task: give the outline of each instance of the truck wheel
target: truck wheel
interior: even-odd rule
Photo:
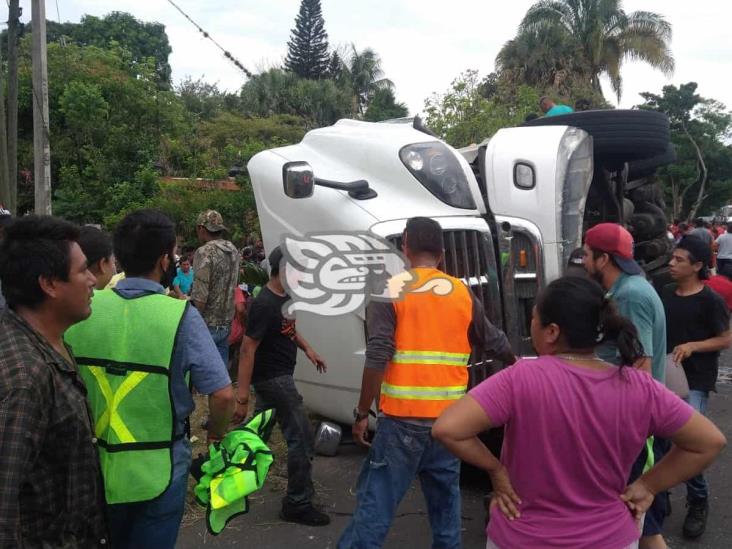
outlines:
[[[668,143],[667,149],[661,154],[642,160],[636,160],[628,163],[628,181],[632,181],[647,177],[653,174],[660,167],[676,162],[677,158],[675,147],[670,143]]]
[[[634,252],[636,259],[640,260],[646,263],[650,263],[658,258],[666,255],[671,248],[671,244],[666,236],[664,235],[651,240],[636,243]]]
[[[633,110],[599,110],[580,112],[557,116],[534,119],[522,125],[527,126],[571,126],[586,130],[593,138],[596,157],[608,162],[619,161],[645,160],[662,154],[668,149],[670,138],[669,120],[665,114],[653,111]]]
[[[665,214],[663,211],[665,204],[662,191],[657,183],[649,183],[632,190],[629,194],[629,198],[633,201],[636,206],[636,212],[657,213],[665,218]],[[649,206],[655,206],[655,209],[649,208]]]
[[[666,229],[666,222],[665,217],[659,217],[650,213],[635,213],[629,220],[629,224],[637,247],[644,242],[655,238],[661,235],[665,235]]]

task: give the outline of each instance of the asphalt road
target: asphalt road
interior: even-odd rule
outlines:
[[[328,527],[314,528],[286,523],[277,518],[283,487],[272,488],[266,484],[262,491],[252,502],[250,514],[235,518],[221,535],[214,537],[208,534],[202,521],[181,529],[177,547],[183,549],[241,547],[271,548],[326,549],[334,547],[352,512],[355,504],[354,485],[365,453],[357,447],[343,445],[340,449],[338,456],[333,458],[317,457],[314,466],[314,478],[318,488],[320,502],[333,519]],[[682,485],[672,490],[672,514],[666,522],[666,537],[671,548],[718,549],[732,549],[732,464],[729,450],[707,471],[711,490],[711,507],[707,531],[700,540],[693,542],[683,540],[680,534],[685,512],[685,489]],[[402,503],[385,545],[386,549],[429,548],[432,542],[424,502],[419,488],[415,483]],[[483,495],[482,483],[474,479],[463,485],[463,542],[465,549],[477,549],[485,547]],[[723,369],[718,393],[711,396],[710,416],[732,442],[732,352],[723,357]]]

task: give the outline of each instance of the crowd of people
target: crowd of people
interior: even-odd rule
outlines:
[[[487,319],[482,305],[462,282],[440,271],[445,246],[441,226],[430,218],[411,218],[404,229],[401,247],[410,264],[413,288],[428,286],[432,279],[447,279],[451,293],[407,292],[399,302],[372,302],[367,309],[367,341],[361,389],[354,408],[353,439],[369,451],[357,480],[355,511],[337,542],[338,549],[369,549],[383,546],[399,504],[413,481],[419,477],[436,548],[461,548],[460,461],[468,462],[489,472],[493,491],[487,535],[487,548],[664,548],[663,523],[668,513],[668,489],[686,481],[688,509],[682,533],[692,540],[704,534],[711,492],[703,473],[727,442],[706,415],[711,393],[715,391],[720,351],[732,345],[728,302],[711,281],[727,275],[730,230],[711,239],[693,232],[679,236],[670,259],[671,284],[657,293],[633,258],[633,236],[620,225],[603,223],[586,231],[583,248],[572,254],[566,275],[543,288],[533,308],[530,333],[537,357],[516,358],[504,333]],[[208,397],[207,443],[215,444],[252,412],[273,409],[288,447],[288,484],[279,515],[283,520],[313,526],[329,525],[331,517],[314,503],[312,426],[293,379],[298,348],[323,375],[327,362],[298,331],[296,321],[282,315],[287,296],[282,251],[275,247],[265,259],[261,240],[240,252],[229,240],[221,214],[208,209],[195,222],[200,248],[177,257],[175,224],[160,211],[142,210],[128,214],[110,235],[95,227],[80,227],[51,216],[0,217],[0,449],[0,547],[65,547],[174,548],[183,514],[192,458],[187,419],[195,407],[192,390]],[[491,355],[508,366],[475,387],[468,388],[468,363],[474,351]],[[239,279],[242,260],[266,265],[270,279],[253,297]],[[481,432],[504,425],[505,439],[501,456],[496,456],[477,438]],[[369,415],[378,416],[375,434],[368,433]],[[718,275],[711,276],[715,251]]]

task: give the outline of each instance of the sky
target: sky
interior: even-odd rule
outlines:
[[[515,36],[518,24],[533,0],[519,0],[499,3],[495,0],[321,0],[330,45],[348,47],[352,42],[359,49],[371,47],[381,56],[385,76],[394,82],[398,99],[406,103],[411,114],[419,113],[430,94],[445,92],[456,77],[466,69],[478,69],[483,76],[493,71],[495,57],[503,44]],[[732,109],[732,92],[729,85],[732,56],[729,22],[732,18],[732,3],[716,0],[624,0],[625,11],[654,11],[665,16],[673,25],[672,49],[676,62],[676,72],[669,78],[641,63],[627,62],[623,69],[624,91],[620,106],[629,108],[642,102],[639,92],[660,93],[663,85],[697,81],[700,95],[719,100]],[[180,7],[254,73],[280,64],[286,53],[286,46],[301,0],[175,0]],[[102,16],[112,11],[127,11],[143,21],[155,21],[165,25],[173,52],[169,58],[175,83],[186,77],[202,78],[228,91],[237,91],[247,78],[207,40],[166,0],[47,0],[47,19],[78,22],[84,14]],[[31,13],[30,0],[21,0],[24,21],[29,21]],[[0,21],[6,21],[6,2],[0,2]],[[614,99],[606,83],[606,98]]]

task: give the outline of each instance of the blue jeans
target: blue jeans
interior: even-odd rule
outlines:
[[[337,549],[374,549],[382,547],[398,506],[415,477],[419,477],[423,493],[425,497],[433,538],[432,548],[453,549],[461,547],[461,501],[459,484],[460,462],[441,443],[431,438],[431,427],[414,425],[392,418],[384,417],[379,420],[375,437],[358,479],[356,508],[353,516],[337,544]]]
[[[314,442],[312,428],[300,395],[290,374],[253,383],[256,399],[256,413],[274,407],[276,420],[279,424],[288,447],[287,458],[288,479],[287,494],[284,503],[290,507],[303,507],[311,505],[314,492],[312,477],[312,462],[314,455]]]
[[[208,329],[219,352],[224,364],[228,369],[228,338],[230,334],[230,327],[226,326],[220,327],[215,327],[209,326]]]
[[[692,503],[705,503],[708,499],[708,484],[702,473],[686,481],[687,491],[687,502]],[[698,412],[706,416],[709,391],[694,390],[690,390],[688,395],[685,400]]]
[[[106,515],[112,549],[174,549],[184,511],[187,486],[188,468],[181,468],[166,491],[154,500],[138,503],[106,505]]]

